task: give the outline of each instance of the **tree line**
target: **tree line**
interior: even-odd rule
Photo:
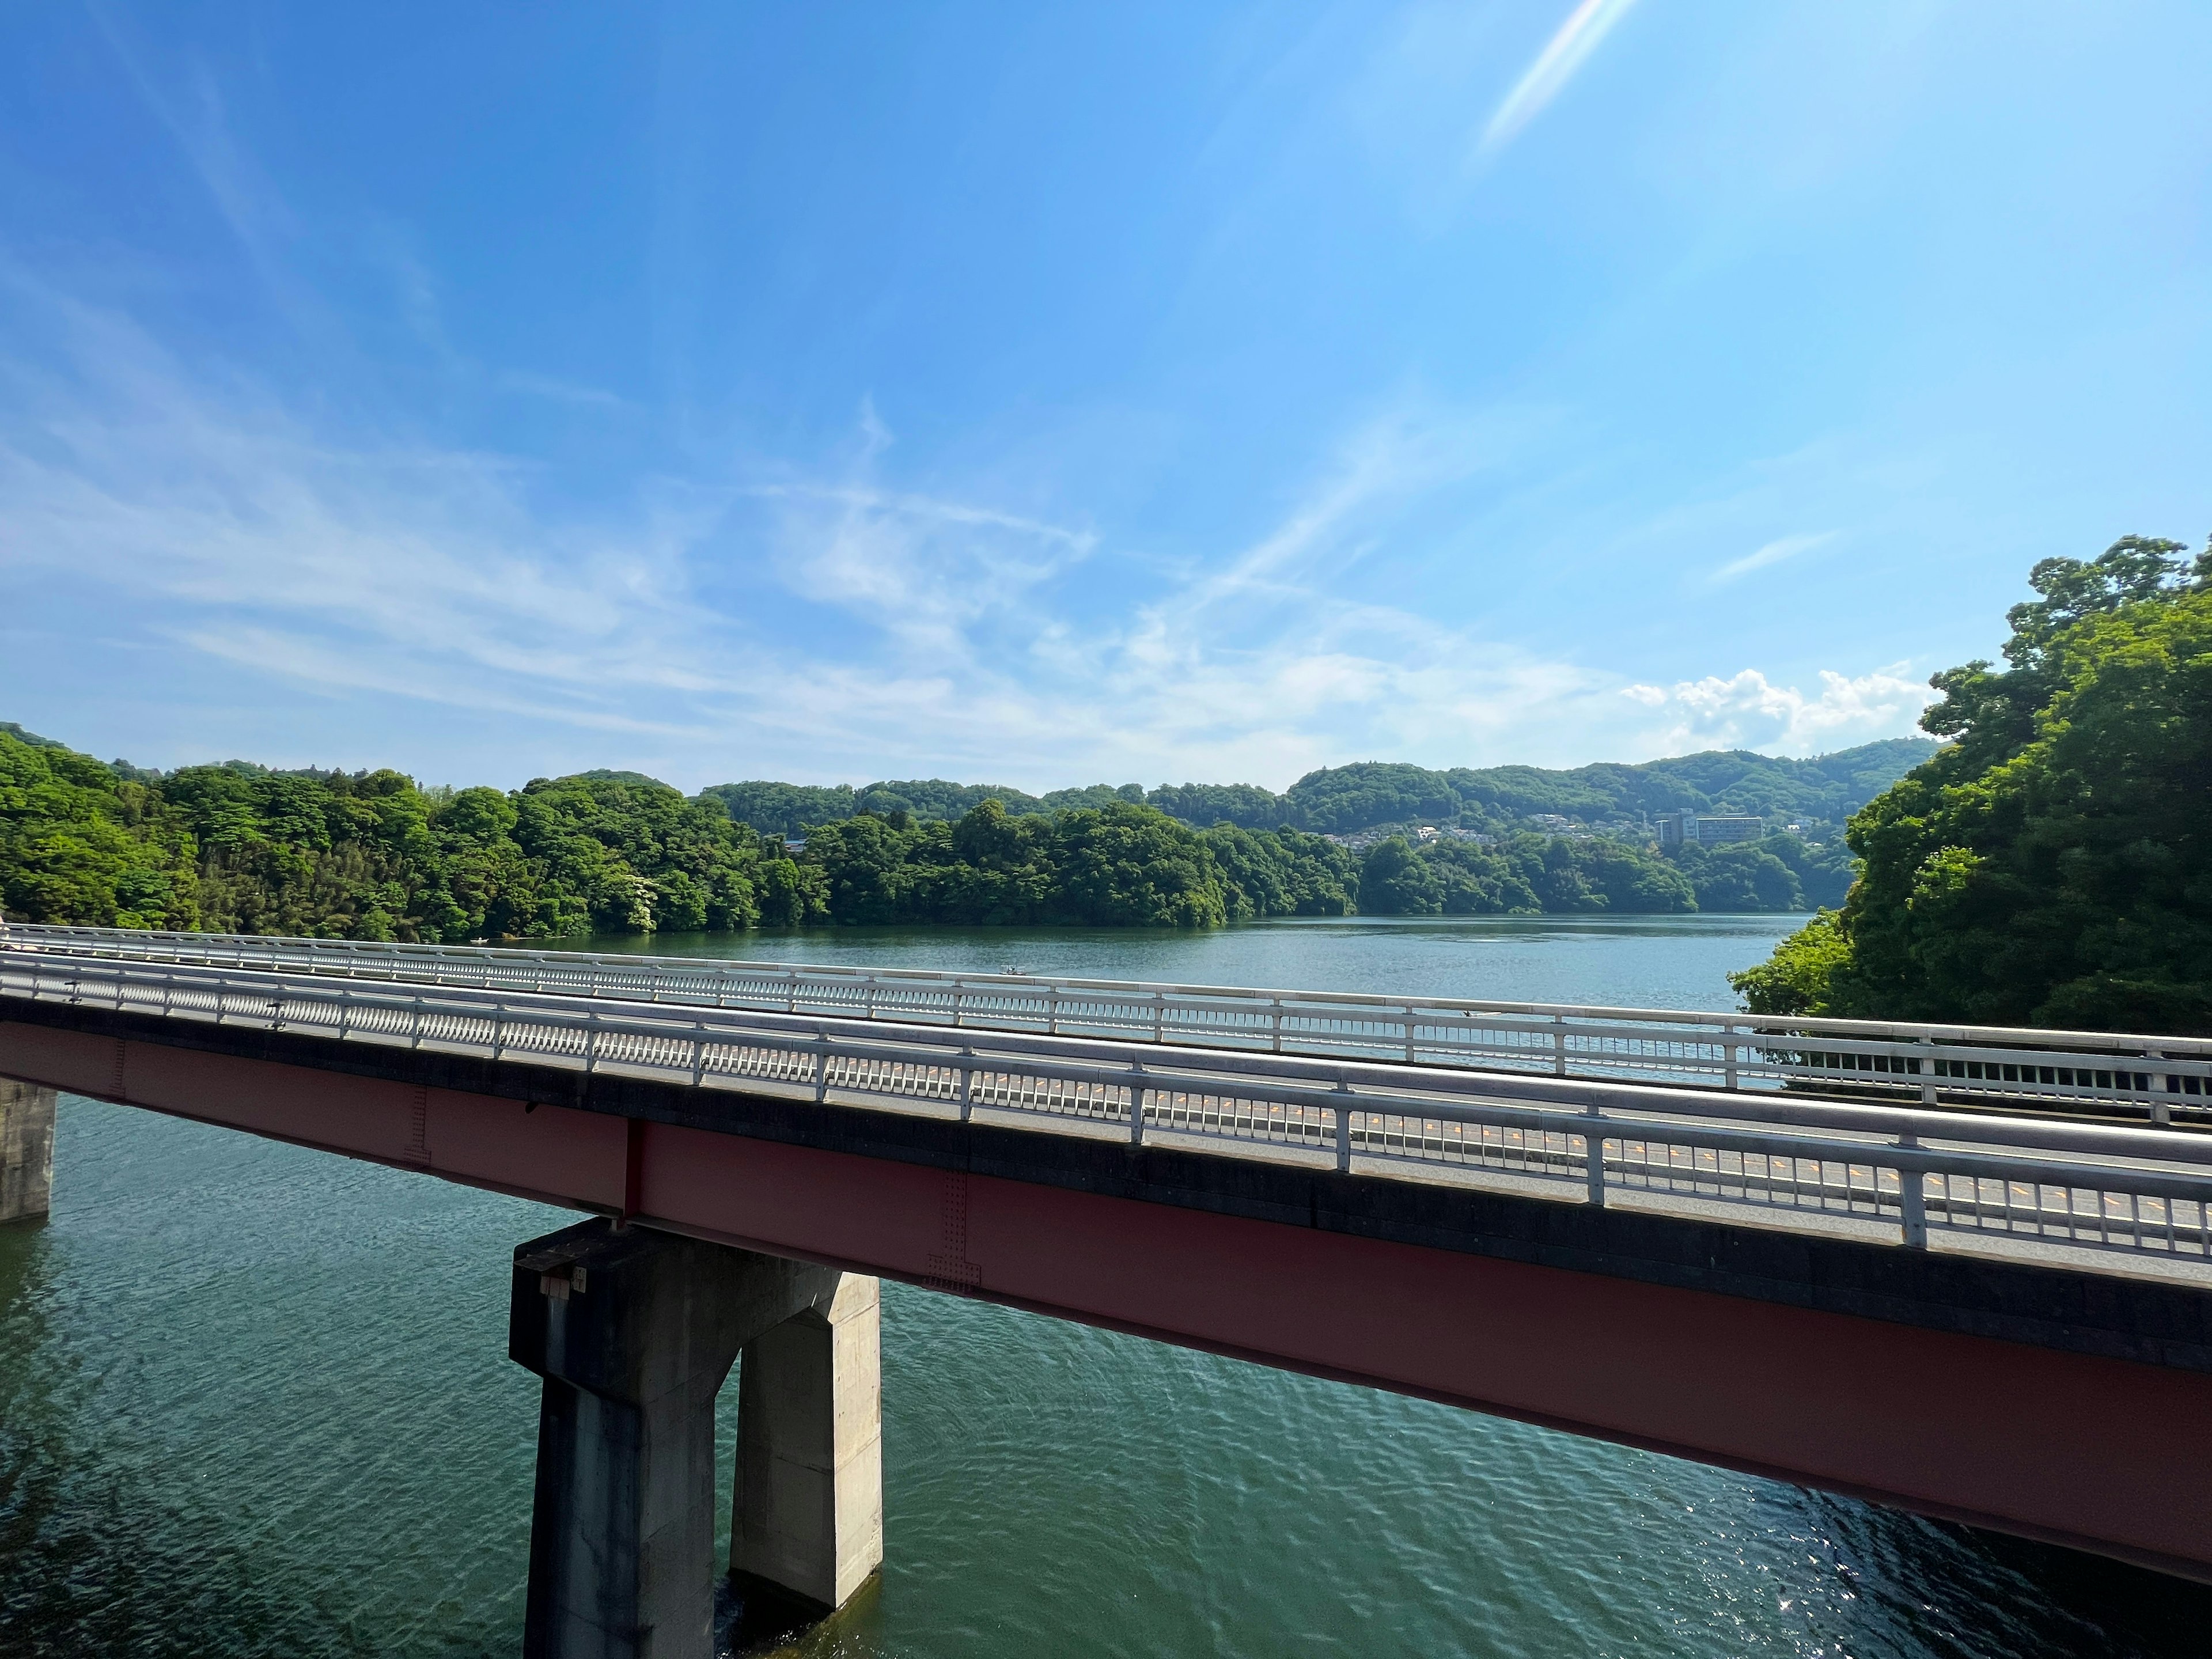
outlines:
[[[951,820],[869,808],[810,828],[803,850],[734,819],[714,793],[692,798],[637,773],[599,772],[532,781],[521,789],[424,789],[398,771],[273,770],[242,761],[162,772],[100,762],[12,726],[0,726],[0,910],[16,920],[172,929],[386,939],[559,939],[595,933],[718,931],[815,923],[1048,924],[1197,927],[1286,915],[1676,913],[1697,909],[1790,909],[1839,892],[1849,871],[1792,836],[1665,855],[1646,842],[1512,834],[1487,847],[1448,837],[1424,845],[1392,836],[1361,854],[1293,826],[1193,825],[1112,791],[1099,803],[1023,814],[987,794]]]
[[[2010,610],[2003,669],[1978,659],[1932,678],[1942,697],[1923,717],[1925,729],[1952,742],[1850,818],[1847,843],[1865,862],[1842,907],[1822,914],[1734,982],[1752,1012],[2184,1034],[2212,1033],[2212,546],[2191,561],[2181,543],[2130,536],[2093,561],[2046,558],[2029,574],[2035,598]]]
[[[926,820],[955,821],[987,799],[998,799],[1011,816],[1045,816],[1073,808],[1098,808],[1120,801],[1148,805],[1199,830],[1225,823],[1249,830],[1297,829],[1316,833],[1347,834],[1382,826],[1424,824],[1510,834],[1538,814],[1555,815],[1584,823],[1639,820],[1674,811],[1746,814],[1834,826],[1936,750],[1929,738],[1891,739],[1802,761],[1740,750],[1714,751],[1638,764],[1601,763],[1563,771],[1522,766],[1436,770],[1396,763],[1363,763],[1310,772],[1279,794],[1251,784],[1097,785],[1034,795],[1006,786],[919,779],[826,787],[758,781],[719,784],[702,792],[722,802],[732,818],[768,832],[797,836],[809,825],[847,819],[866,811]]]

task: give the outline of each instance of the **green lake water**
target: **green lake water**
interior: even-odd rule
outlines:
[[[2198,1656],[2212,1648],[2212,1595],[2111,1565],[1631,1450],[887,1285],[884,1329],[887,1561],[880,1583],[804,1650],[856,1656],[1369,1655]],[[0,1231],[0,1656],[510,1655],[519,1652],[537,1386],[504,1358],[507,1260],[515,1242],[566,1223],[563,1212],[143,1113],[64,1097],[52,1222]],[[1306,921],[1188,937],[1080,932],[862,931],[652,941],[655,951],[1653,1006],[1729,1006],[1723,974],[1761,957],[1793,918],[1691,918],[1620,921]]]

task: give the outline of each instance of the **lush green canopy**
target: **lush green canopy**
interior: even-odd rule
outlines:
[[[1735,982],[1753,1011],[2182,1033],[2212,1032],[2212,550],[2189,563],[2181,544],[2129,537],[2092,562],[2046,559],[2029,576],[2039,598],[2013,609],[2003,671],[1978,660],[1935,676],[1942,697],[1922,723],[1953,743],[1856,815],[1848,835],[1866,864],[1841,913],[1818,920]]]
[[[728,818],[717,804],[688,799],[670,787],[619,773],[537,781],[511,794],[486,787],[424,793],[400,773],[276,773],[240,763],[125,777],[85,756],[0,731],[0,908],[21,920],[368,939],[561,936],[585,932],[741,927],[819,914],[820,878]]]
[[[1142,804],[1124,800],[1044,816],[1010,814],[996,799],[987,799],[954,823],[865,815],[811,830],[805,855],[827,878],[829,913],[840,921],[864,922],[1076,923],[1108,926],[1205,927],[1235,920],[1295,914],[1344,914],[1351,908],[1356,881],[1351,855],[1325,841],[1294,831],[1251,833],[1228,825],[1200,833]]]
[[[692,799],[635,772],[603,771],[532,782],[520,791],[421,789],[399,772],[276,771],[241,761],[161,772],[96,761],[15,728],[0,726],[0,909],[18,919],[372,939],[559,938],[592,932],[723,930],[813,921],[1200,927],[1273,916],[1794,908],[1839,896],[1849,873],[1839,848],[1814,848],[1792,836],[1668,855],[1635,838],[1510,835],[1491,848],[1448,837],[1418,848],[1395,837],[1360,855],[1292,826],[1192,825],[1143,802],[1135,785],[1069,791],[1007,803],[990,791],[933,781],[874,785],[858,792],[735,785]],[[725,805],[738,789],[755,789],[765,817],[835,807],[833,818],[802,817],[803,851],[732,820]],[[1346,769],[1338,778],[1383,789],[1418,769]],[[927,808],[854,806],[896,798]]]
[[[1106,805],[1117,799],[1147,804],[1198,829],[1227,822],[1248,829],[1297,828],[1316,832],[1349,833],[1383,825],[1448,824],[1514,832],[1535,814],[1555,814],[1588,823],[1633,820],[1677,810],[1747,814],[1834,825],[1935,750],[1928,739],[1894,739],[1802,761],[1739,751],[1713,751],[1638,764],[1601,763],[1564,772],[1523,766],[1438,771],[1404,763],[1363,763],[1309,773],[1280,795],[1256,785],[1092,786],[1033,796],[1002,786],[956,784],[939,780],[876,782],[857,789],[753,781],[715,785],[702,792],[723,801],[732,817],[769,832],[796,836],[809,824],[846,819],[862,811],[951,822],[991,797],[1015,816]]]

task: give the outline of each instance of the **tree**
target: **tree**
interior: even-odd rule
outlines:
[[[1442,912],[1445,886],[1431,861],[1422,859],[1403,836],[1391,836],[1370,848],[1361,866],[1359,880],[1360,907],[1363,914],[1387,915],[1432,915]]]
[[[1942,696],[1922,724],[1954,742],[1853,817],[1848,835],[1866,863],[1839,915],[1820,919],[1782,945],[1772,963],[1737,978],[1738,989],[1775,1012],[2180,1033],[2212,1032],[2212,550],[2187,563],[2181,544],[2127,537],[2094,561],[2044,560],[2029,574],[2037,599],[2013,607],[2003,671],[1977,660],[1933,677]]]

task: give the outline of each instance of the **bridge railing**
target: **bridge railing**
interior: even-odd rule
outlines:
[[[2212,1263],[2212,1136],[2057,1121],[2008,1119],[1779,1096],[1729,1097],[1613,1082],[1517,1079],[1521,1099],[1474,1098],[1485,1079],[1364,1062],[1159,1048],[1147,1042],[948,1029],[685,1006],[639,1007],[635,1000],[330,980],[296,973],[74,957],[43,951],[0,951],[0,995],[480,1057],[519,1065],[651,1078],[684,1085],[1018,1125],[1044,1131],[1188,1146],[1381,1177],[1466,1179],[1590,1205],[1624,1202],[1757,1210],[1805,1225],[1855,1222],[1921,1249],[1934,1237],[1972,1235],[2061,1249]]]
[[[1143,1041],[1170,1046],[1365,1059],[1556,1076],[1658,1082],[1733,1091],[1775,1090],[2006,1106],[2031,1103],[2166,1121],[2212,1117],[2212,1039],[2024,1030],[1047,977],[453,945],[147,932],[9,924],[0,927],[0,949],[669,1005]]]

